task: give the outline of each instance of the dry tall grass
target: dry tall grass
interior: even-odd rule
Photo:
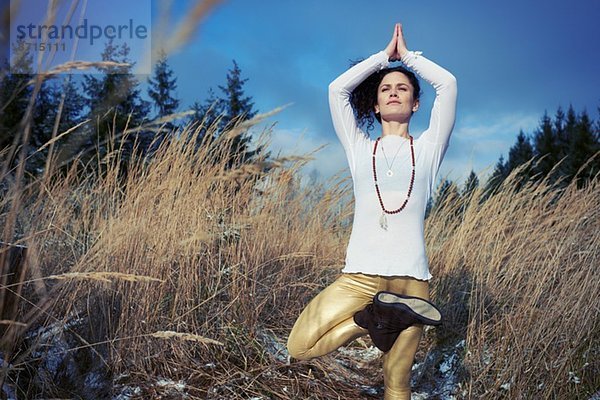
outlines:
[[[481,191],[451,207],[435,212],[427,222],[428,243],[433,266],[435,298],[446,307],[448,319],[447,329],[437,335],[442,339],[466,337],[465,372],[468,397],[480,399],[586,399],[600,388],[600,317],[600,283],[598,272],[600,257],[600,202],[598,178],[579,191],[575,182],[562,189],[545,181],[538,184],[529,184],[518,193],[514,189],[518,184],[518,170],[513,172],[495,196],[480,205]]]
[[[336,276],[343,261],[351,206],[340,201],[350,191],[347,180],[340,179],[317,186],[300,186],[298,169],[306,159],[260,161],[236,170],[224,170],[224,163],[214,163],[227,143],[207,142],[195,152],[192,129],[185,130],[180,138],[165,142],[152,160],[137,160],[124,175],[116,151],[104,161],[103,175],[81,176],[74,172],[29,186],[20,198],[25,199],[18,211],[19,236],[28,247],[30,269],[18,322],[31,323],[31,308],[46,318],[37,321],[45,325],[79,316],[89,319],[90,337],[81,337],[81,346],[105,347],[102,357],[114,375],[127,371],[131,383],[143,384],[155,375],[186,380],[190,397],[243,399],[255,396],[285,399],[360,398],[360,391],[351,382],[341,383],[330,375],[331,358],[288,364],[272,356],[264,332],[283,343],[303,305]],[[600,224],[597,180],[579,191],[574,184],[560,191],[543,182],[514,193],[514,175],[495,196],[480,204],[479,193],[434,211],[426,222],[427,242],[433,275],[433,299],[443,307],[446,323],[424,342],[427,348],[448,346],[466,338],[463,381],[464,397],[476,399],[584,399],[600,386],[599,335],[600,284],[597,275]],[[12,364],[22,369],[30,361],[22,350]],[[6,205],[12,196],[2,197]]]
[[[191,393],[201,399],[210,394],[217,398],[238,398],[273,391],[272,378],[253,376],[278,367],[259,343],[259,331],[269,328],[283,340],[301,304],[329,279],[333,269],[326,267],[338,263],[343,251],[338,201],[345,188],[343,180],[327,188],[320,186],[300,187],[298,170],[307,160],[301,157],[271,161],[263,159],[235,170],[225,170],[224,162],[216,163],[232,138],[205,143],[196,152],[194,130],[188,129],[178,138],[165,142],[152,160],[136,160],[124,175],[116,151],[103,160],[103,175],[79,176],[75,172],[33,187],[26,197],[31,200],[20,209],[18,219],[32,260],[40,269],[29,284],[41,286],[55,300],[48,308],[46,322],[63,321],[74,315],[87,315],[97,334],[92,336],[99,342],[109,345],[109,364],[115,373],[127,371],[137,374],[177,376],[198,387]],[[282,374],[283,383],[289,387],[289,398],[296,398],[298,382]],[[174,335],[160,335],[167,330],[207,340],[173,340]],[[39,299],[41,291],[30,289],[31,295]]]

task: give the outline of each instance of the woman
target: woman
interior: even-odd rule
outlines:
[[[353,227],[341,276],[312,300],[296,321],[288,340],[288,349],[291,356],[298,359],[308,359],[326,354],[362,335],[369,334],[377,346],[384,351],[383,366],[386,399],[410,399],[410,372],[422,333],[423,324],[438,325],[442,316],[429,300],[428,280],[432,278],[425,251],[424,228],[425,209],[434,187],[436,176],[448,145],[455,118],[457,88],[455,76],[421,55],[407,49],[401,25],[396,23],[392,38],[386,48],[352,67],[329,85],[329,100],[334,127],[346,153],[354,185],[355,207]],[[428,127],[415,141],[409,132],[410,117],[419,107],[420,84],[412,72],[402,67],[387,68],[389,63],[399,60],[435,88],[436,94]],[[372,125],[374,116],[381,125],[381,136],[373,141],[358,125]]]

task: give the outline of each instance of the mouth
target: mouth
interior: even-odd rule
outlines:
[[[387,105],[394,104],[402,104],[398,101],[396,100],[392,100],[388,102]]]

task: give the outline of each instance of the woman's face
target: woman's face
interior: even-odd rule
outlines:
[[[391,121],[408,121],[413,112],[417,111],[419,104],[419,100],[413,100],[414,89],[407,76],[401,72],[397,71],[392,71],[384,76],[377,90],[377,103],[375,106],[375,112],[380,114],[382,120]]]

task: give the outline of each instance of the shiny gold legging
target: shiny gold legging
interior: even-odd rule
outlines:
[[[290,355],[295,359],[305,360],[324,355],[353,340],[369,332],[354,323],[353,315],[372,301],[375,294],[382,290],[429,299],[429,291],[428,282],[406,277],[391,277],[353,273],[344,273],[335,281],[318,294],[304,309],[295,323],[289,336],[287,346]],[[383,367],[385,390],[385,400],[411,400],[410,373],[423,329],[423,325],[413,325],[401,332],[390,351],[383,355]]]

